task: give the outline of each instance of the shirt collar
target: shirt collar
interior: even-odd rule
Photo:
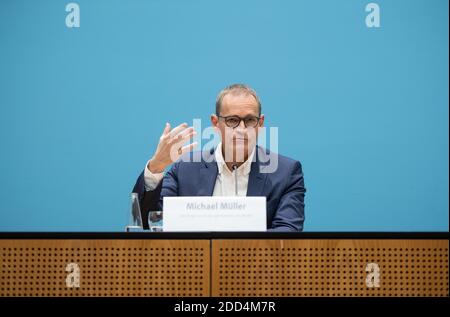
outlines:
[[[228,172],[230,172],[224,160],[222,150],[222,142],[220,142],[216,148],[215,153],[215,159],[217,163],[218,169],[218,173],[221,174],[225,168]],[[243,164],[239,166],[237,170],[236,170],[238,174],[248,175],[250,172],[251,168],[251,164],[253,160],[254,155],[256,146],[255,146],[247,159]]]

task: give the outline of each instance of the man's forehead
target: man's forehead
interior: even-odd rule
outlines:
[[[222,102],[222,110],[233,111],[239,110],[248,111],[252,111],[258,112],[258,104],[255,98],[250,94],[235,94],[229,93],[223,97]]]

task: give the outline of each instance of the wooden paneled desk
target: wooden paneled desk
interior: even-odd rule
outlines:
[[[449,233],[0,233],[0,296],[219,296],[352,296],[449,296],[448,281],[449,266],[448,261]]]

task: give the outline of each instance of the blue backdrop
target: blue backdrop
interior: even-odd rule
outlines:
[[[368,28],[365,22],[367,1],[306,0],[296,1],[226,0],[76,1],[80,8],[80,28],[68,28],[65,22],[67,1],[34,1],[0,0],[0,231],[122,231],[128,218],[129,194],[136,178],[153,152],[166,121],[176,124],[200,117],[207,124],[218,91],[228,84],[242,81],[253,87],[261,97],[267,125],[279,127],[279,152],[302,161],[307,186],[305,231],[447,231],[449,218],[448,96],[448,0],[414,0],[376,1],[380,8],[381,28]]]

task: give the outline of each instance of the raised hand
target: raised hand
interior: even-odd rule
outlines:
[[[184,153],[192,151],[197,144],[197,142],[191,143],[183,146],[184,143],[195,135],[196,135],[196,131],[185,123],[179,125],[171,130],[171,125],[167,122],[156,150],[147,167],[152,173],[160,173],[164,171],[166,167],[179,159]]]

